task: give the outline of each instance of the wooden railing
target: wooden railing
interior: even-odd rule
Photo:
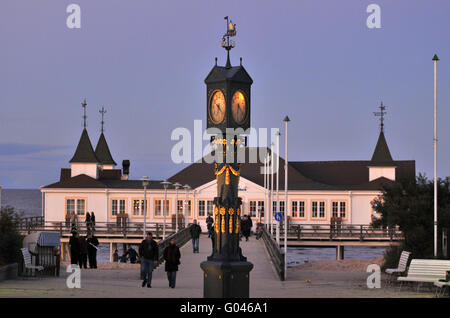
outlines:
[[[264,242],[272,262],[281,281],[284,281],[285,277],[285,262],[284,253],[274,239],[266,229],[265,226],[261,226],[262,236]]]
[[[144,224],[141,222],[97,222],[94,224],[89,224],[79,222],[73,227],[70,221],[58,222],[45,222],[42,217],[34,217],[32,218],[23,218],[17,225],[18,230],[24,234],[34,231],[59,231],[61,236],[66,235],[70,235],[74,229],[81,234],[85,234],[90,231],[94,232],[96,236],[121,236],[126,237],[143,236],[144,232]],[[146,231],[152,231],[154,238],[161,238],[164,232],[164,224],[157,222],[146,222]],[[165,224],[166,236],[175,232],[171,219]]]
[[[318,225],[314,224],[303,224],[299,225],[290,225],[288,229],[288,240],[358,240],[362,241],[369,240],[394,241],[403,240],[403,234],[397,227],[391,228],[380,228],[369,225],[341,224],[322,224]],[[280,235],[284,235],[284,229],[283,225],[280,225]],[[273,235],[275,235],[276,231],[274,226]]]

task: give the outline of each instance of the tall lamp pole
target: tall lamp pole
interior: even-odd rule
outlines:
[[[276,136],[276,156],[275,154],[276,162],[276,204],[276,208],[279,213],[281,209],[280,210],[279,191],[279,143],[280,133],[281,132],[277,131]],[[285,214],[286,212],[286,202],[285,204]]]
[[[178,232],[178,190],[182,185],[179,183],[177,182],[173,184],[176,190],[176,201],[175,205],[176,211],[176,232]]]
[[[164,198],[163,218],[164,216],[163,234],[163,239],[165,239],[166,235],[166,215],[168,211],[167,210],[167,187],[172,183],[166,180],[160,183],[164,186],[165,193]]]
[[[144,176],[141,178],[144,189],[144,223],[143,236],[144,240],[146,236],[146,228],[147,210],[147,187],[149,183],[150,178],[149,180],[148,176]]]
[[[433,58],[434,66],[434,135],[433,139],[434,157],[434,257],[437,258],[437,245],[438,225],[437,202],[438,198],[437,197],[437,63],[439,60],[438,56],[435,54]]]
[[[287,115],[284,119],[285,125],[285,209],[284,218],[285,222],[284,241],[284,264],[285,268],[284,271],[284,275],[285,281],[287,278],[287,233],[288,229],[287,218],[286,208],[288,200],[288,123],[290,120],[288,116]]]
[[[187,184],[186,183],[183,187],[185,190],[185,204],[183,206],[183,213],[185,221],[185,228],[187,225],[187,215],[185,211],[185,208],[188,203],[188,191],[191,187]]]

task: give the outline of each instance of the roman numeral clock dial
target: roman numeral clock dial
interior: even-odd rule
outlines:
[[[240,91],[238,91],[234,93],[232,100],[232,112],[233,120],[238,124],[243,124],[246,119],[247,115],[247,105],[246,100],[244,94]]]
[[[210,117],[212,121],[214,124],[218,124],[222,122],[223,121],[225,117],[226,107],[225,97],[222,91],[218,90],[213,93],[213,94],[211,98],[210,105]]]

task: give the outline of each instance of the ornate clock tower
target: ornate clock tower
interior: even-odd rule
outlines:
[[[204,297],[211,298],[249,297],[249,274],[253,266],[242,254],[239,244],[239,240],[241,209],[242,200],[238,195],[238,189],[240,174],[240,165],[237,160],[238,148],[242,146],[240,136],[250,125],[250,89],[253,81],[242,65],[231,67],[229,52],[236,45],[230,38],[236,36],[236,26],[226,17],[227,23],[227,31],[222,39],[222,46],[227,50],[227,61],[225,66],[215,65],[205,80],[207,88],[207,127],[212,134],[214,127],[216,135],[214,140],[216,144],[215,157],[215,171],[217,182],[217,195],[214,199],[214,221],[213,254],[200,264],[204,272]]]

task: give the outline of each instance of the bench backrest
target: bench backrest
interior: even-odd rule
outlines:
[[[24,261],[25,266],[27,267],[32,265],[31,254],[30,254],[28,249],[26,248],[21,248],[21,251],[23,255]]]
[[[399,270],[405,271],[407,266],[408,261],[411,253],[407,251],[402,251],[399,262],[398,267]]]
[[[446,271],[450,271],[450,260],[445,260],[423,259],[413,259],[409,267],[408,272],[408,277],[421,277],[434,278],[437,280],[446,277]]]

